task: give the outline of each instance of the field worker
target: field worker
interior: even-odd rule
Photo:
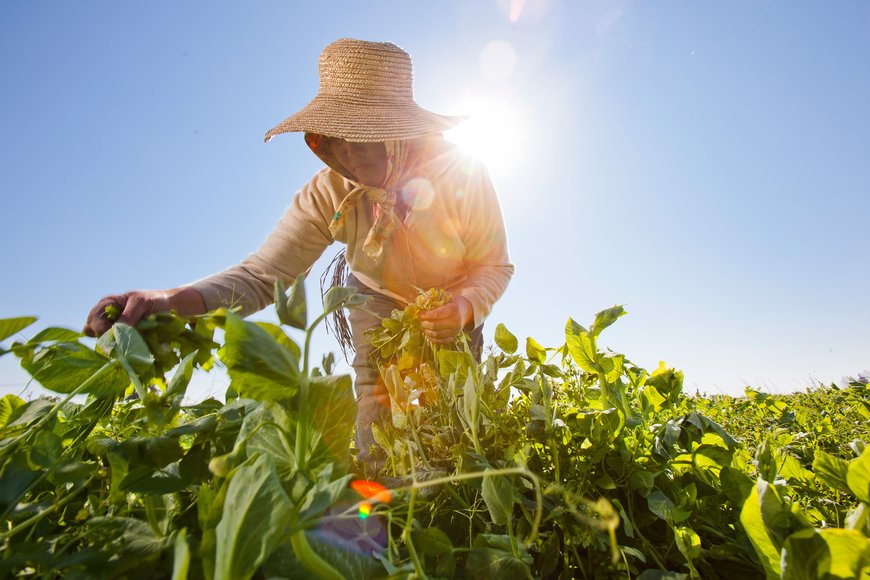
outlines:
[[[118,320],[132,326],[149,313],[174,310],[181,316],[197,315],[221,307],[240,306],[243,317],[272,304],[276,279],[289,286],[298,274],[308,271],[333,240],[346,244],[347,284],[372,297],[366,308],[376,314],[353,309],[349,314],[358,407],[356,437],[360,460],[371,464],[372,424],[389,417],[390,401],[377,370],[372,367],[365,331],[380,325],[380,319],[414,301],[420,289],[441,288],[450,293],[452,301],[420,318],[425,335],[434,343],[447,344],[465,330],[479,353],[482,340],[482,323],[505,290],[515,269],[509,260],[504,224],[497,197],[485,168],[442,139],[442,133],[463,119],[439,115],[421,108],[413,101],[411,56],[395,44],[341,38],[326,47],[319,58],[320,91],[308,105],[266,133],[266,141],[281,133],[302,132],[309,148],[326,164],[300,191],[261,247],[238,265],[185,286],[161,291],[134,291],[102,298],[90,312],[84,331],[91,336],[100,335],[111,327],[104,308],[113,303],[122,312]]]

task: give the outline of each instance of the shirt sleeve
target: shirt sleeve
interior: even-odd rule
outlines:
[[[472,306],[474,317],[474,328],[480,326],[491,311],[494,304],[504,293],[515,269],[509,258],[507,239],[503,217],[497,196],[488,173],[483,165],[477,163],[469,173],[469,182],[466,190],[466,201],[460,211],[463,234],[462,239],[465,246],[465,259],[468,266],[466,281],[462,284],[458,294],[468,299]]]
[[[328,229],[328,225],[335,211],[334,183],[328,174],[328,169],[320,172],[305,186],[300,190],[274,229],[259,248],[240,263],[225,270],[189,284],[201,295],[209,311],[221,307],[241,307],[241,315],[246,316],[262,309],[274,301],[274,282],[279,280],[286,286],[300,274],[309,270],[333,240]]]

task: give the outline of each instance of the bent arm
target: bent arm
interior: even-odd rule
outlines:
[[[144,317],[153,313],[174,310],[181,316],[192,316],[206,313],[206,306],[202,297],[195,289],[188,287],[181,287],[176,289],[135,291],[117,295],[110,295],[101,299],[90,311],[83,329],[85,335],[94,337],[102,335],[117,321],[134,327]],[[118,314],[117,319],[110,314],[109,306]]]
[[[467,204],[463,206],[461,217],[463,225],[463,242],[466,248],[465,260],[468,267],[467,278],[458,293],[470,302],[473,314],[473,327],[479,327],[491,311],[494,304],[504,293],[515,270],[509,258],[507,239],[503,217],[497,196],[486,170],[481,165],[472,173]]]

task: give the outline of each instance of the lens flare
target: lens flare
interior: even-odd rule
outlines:
[[[360,519],[366,519],[369,515],[371,513],[372,507],[370,503],[365,501],[360,504],[359,511],[359,515]]]
[[[364,498],[372,502],[390,503],[392,497],[390,490],[377,482],[366,480],[355,480],[351,482],[351,487]]]
[[[469,154],[485,162],[492,171],[513,176],[522,164],[525,144],[521,108],[515,103],[479,95],[462,100],[454,109],[468,115],[469,119],[455,128],[445,132],[445,138],[459,146]]]

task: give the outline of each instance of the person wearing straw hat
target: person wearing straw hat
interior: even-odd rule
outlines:
[[[371,425],[389,416],[389,398],[377,372],[369,362],[370,348],[363,333],[380,324],[380,319],[414,300],[420,289],[442,288],[452,295],[451,302],[420,317],[423,331],[433,343],[448,344],[465,329],[479,354],[483,321],[506,288],[515,269],[509,259],[504,224],[498,200],[485,168],[442,138],[442,132],[462,122],[462,118],[439,115],[417,106],[412,93],[412,62],[409,54],[393,43],[340,39],[326,46],[319,59],[320,90],[309,104],[265,133],[266,141],[281,133],[302,132],[309,148],[327,165],[300,190],[274,230],[258,250],[234,267],[176,289],[157,291],[137,291],[104,297],[90,312],[84,333],[98,336],[111,326],[104,308],[113,303],[123,312],[118,320],[132,325],[151,312],[174,310],[183,315],[200,314],[222,306],[240,306],[242,316],[256,312],[272,302],[274,282],[280,279],[285,285],[310,268],[334,240],[346,244],[344,259],[350,272],[345,283],[372,297],[365,310],[350,311],[350,336],[354,350],[355,390],[358,402],[357,445],[361,462],[377,463],[370,453],[373,442]]]

